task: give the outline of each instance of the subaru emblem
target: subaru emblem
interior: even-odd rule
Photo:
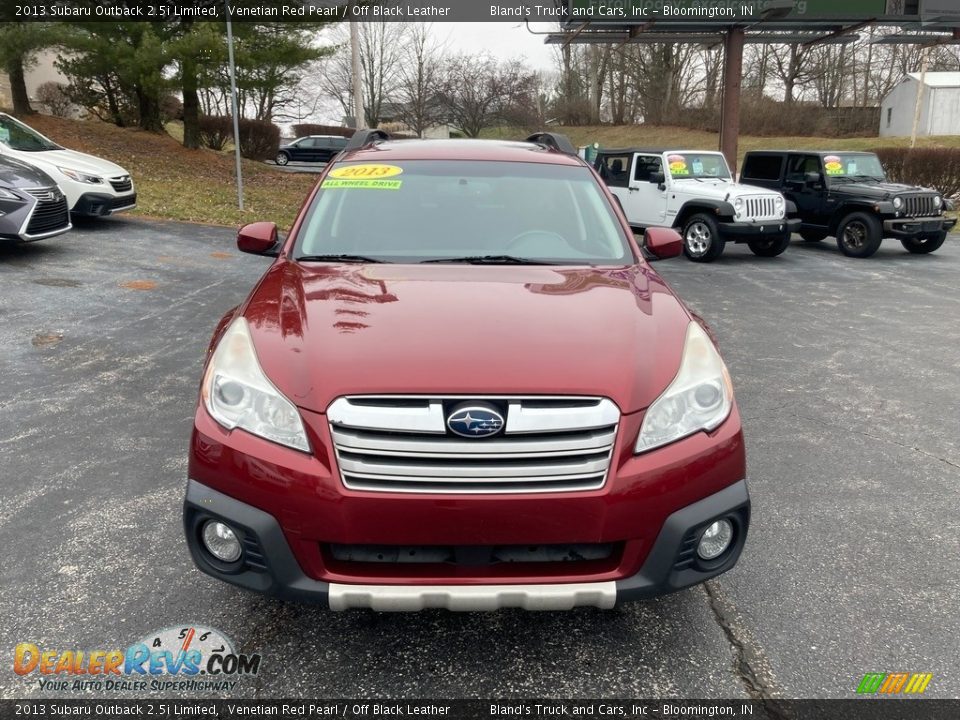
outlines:
[[[448,416],[446,424],[450,431],[459,436],[474,438],[482,438],[491,436],[500,432],[504,426],[504,417],[498,412],[488,407],[476,406],[458,408]]]

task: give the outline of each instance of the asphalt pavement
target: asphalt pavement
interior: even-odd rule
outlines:
[[[204,350],[219,316],[242,300],[270,260],[236,253],[232,230],[116,217],[85,224],[67,236],[25,246],[0,246],[0,476],[5,500],[0,505],[0,697],[77,697],[75,693],[40,689],[36,673],[22,678],[12,671],[13,647],[26,641],[49,649],[121,649],[157,630],[196,623],[222,630],[245,652],[262,655],[260,675],[239,682],[232,697],[785,697],[851,697],[865,672],[933,672],[926,696],[960,698],[960,520],[960,237],[932,256],[911,256],[890,240],[872,260],[847,260],[832,243],[797,242],[783,257],[763,260],[736,246],[709,267],[679,259],[655,265],[686,301],[714,326],[733,375],[745,424],[753,515],[751,535],[738,567],[708,585],[613,611],[381,614],[366,611],[335,614],[314,606],[276,602],[220,583],[193,569],[182,536],[180,508],[186,473],[186,449]],[[104,692],[101,696],[136,697],[144,693]]]

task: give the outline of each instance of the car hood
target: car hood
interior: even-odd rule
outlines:
[[[311,265],[280,261],[270,268],[243,309],[261,365],[274,384],[298,406],[321,413],[338,396],[354,394],[536,394],[607,396],[625,413],[645,408],[665,389],[677,372],[690,314],[661,278],[647,266],[616,268],[553,268],[544,266],[374,265]]]
[[[56,185],[52,178],[40,170],[17,160],[9,158],[0,157],[0,186],[16,188],[50,187]]]
[[[128,174],[126,170],[112,162],[90,155],[67,149],[20,153],[16,158],[46,170],[51,167],[63,167],[105,177],[114,177]]]
[[[730,198],[760,195],[777,195],[777,192],[763,188],[747,185],[743,185],[726,180],[716,179],[705,179],[701,180],[688,180],[674,181],[674,187],[679,194],[691,195],[698,197],[712,197],[723,200]]]
[[[831,185],[830,191],[835,194],[847,196],[871,197],[880,199],[903,194],[934,193],[934,190],[905,184],[886,182],[851,182],[849,183],[835,183]]]

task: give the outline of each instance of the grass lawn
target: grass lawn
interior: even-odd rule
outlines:
[[[233,153],[207,150],[187,150],[181,146],[182,127],[175,123],[168,126],[168,134],[155,134],[94,121],[80,121],[36,115],[27,118],[27,123],[65,147],[99,156],[117,163],[133,175],[138,191],[137,215],[164,219],[234,226],[258,220],[275,221],[281,229],[288,229],[306,196],[317,180],[317,175],[287,173],[260,162],[243,161],[246,211],[238,211],[235,186]],[[686,149],[709,149],[717,147],[717,134],[675,128],[635,126],[619,127],[601,126],[556,128],[560,132],[566,133],[577,146],[597,142],[606,147],[649,146],[669,146]],[[906,146],[909,138],[863,138],[841,139],[800,137],[757,138],[741,137],[740,151],[765,148],[867,150],[882,146]],[[960,147],[960,136],[921,139],[920,144],[925,147]],[[522,130],[499,128],[486,133],[486,137],[520,139],[526,135]]]
[[[232,226],[260,220],[274,221],[283,229],[289,228],[300,206],[317,179],[315,175],[285,173],[260,162],[243,160],[245,211],[238,211],[235,184],[234,155],[205,149],[187,150],[172,136],[119,127],[97,121],[76,121],[35,114],[25,119],[28,124],[65,147],[99,156],[119,164],[132,174],[138,191],[138,207],[134,214],[149,217]]]

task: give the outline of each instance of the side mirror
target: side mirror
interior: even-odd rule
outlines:
[[[811,186],[821,184],[822,180],[820,173],[814,172],[807,172],[804,176],[805,181],[806,185]]]
[[[237,247],[242,252],[264,256],[276,257],[279,253],[278,236],[277,226],[271,222],[255,222],[241,227],[237,235]]]
[[[663,260],[677,257],[683,253],[683,242],[680,234],[670,228],[654,227],[646,230],[644,234],[644,247],[654,258]]]
[[[649,182],[652,184],[663,185],[665,182],[665,174],[662,172],[650,174]]]

